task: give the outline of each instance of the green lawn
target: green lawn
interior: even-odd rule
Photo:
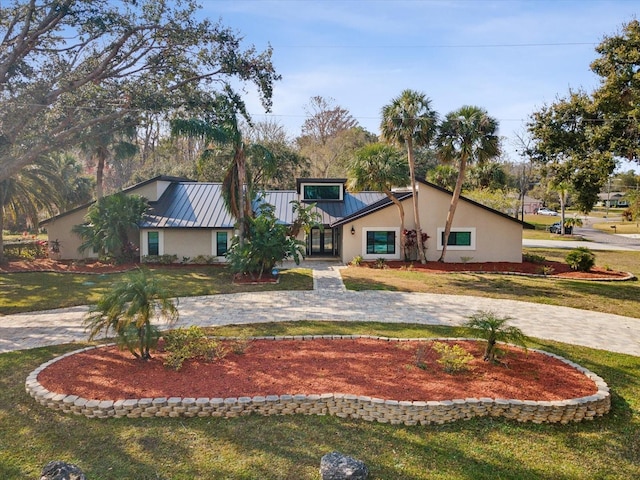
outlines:
[[[0,274],[0,315],[95,303],[99,296],[107,290],[112,283],[120,279],[124,274],[95,275],[59,273],[33,272],[23,273]],[[313,288],[312,271],[307,269],[294,269],[281,271],[279,284],[253,285],[233,285],[229,271],[222,267],[210,267],[151,268],[150,270],[161,279],[163,285],[176,296],[192,296],[253,291],[294,290],[309,290]]]
[[[640,296],[640,282],[591,282],[562,280],[534,277],[507,276],[487,274],[429,274],[416,271],[378,270],[351,267],[341,271],[346,288],[354,290],[384,290],[421,292],[501,298],[572,307],[640,318],[639,300]],[[629,271],[640,277],[640,252],[618,252],[598,251],[596,255],[596,264],[618,270]],[[564,262],[564,258],[569,251],[561,249],[529,249],[533,253],[544,255],[547,259]]]
[[[233,419],[200,418],[184,419],[142,419],[94,420],[58,413],[36,404],[24,391],[24,381],[28,373],[38,365],[58,354],[79,346],[61,346],[0,354],[0,479],[36,479],[42,466],[52,459],[61,459],[78,464],[91,480],[122,479],[265,479],[316,480],[321,456],[335,449],[365,461],[371,470],[370,478],[387,480],[480,479],[636,479],[640,474],[640,433],[638,416],[640,405],[640,358],[544,341],[535,345],[576,361],[603,377],[612,389],[613,408],[609,415],[591,422],[563,426],[522,424],[501,419],[484,418],[438,426],[396,426],[325,416],[244,417]],[[460,331],[443,327],[391,324],[300,322],[302,323],[246,326],[241,330],[228,327],[217,330],[222,335],[243,334],[364,333],[403,337],[420,337],[460,335]]]

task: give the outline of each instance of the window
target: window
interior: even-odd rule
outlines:
[[[148,255],[152,255],[155,256],[159,255],[159,232],[148,232],[147,244],[148,248]]]
[[[396,231],[366,231],[366,253],[372,255],[392,255],[396,253]]]
[[[342,200],[342,185],[336,184],[327,184],[325,185],[303,185],[303,200]]]
[[[471,232],[465,231],[460,231],[458,232],[450,232],[447,244],[447,246],[471,246]],[[442,233],[441,243],[444,244],[444,231]]]
[[[452,228],[447,241],[447,250],[476,250],[476,228]],[[442,250],[445,241],[444,234],[444,228],[438,228],[437,247],[438,250]]]
[[[228,237],[228,232],[216,232],[216,256],[223,256],[227,253]]]

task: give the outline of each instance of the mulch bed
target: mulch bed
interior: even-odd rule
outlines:
[[[418,262],[411,262],[389,261],[385,263],[385,268],[421,271],[428,273],[474,272],[483,273],[517,274],[530,275],[542,275],[543,267],[547,267],[547,277],[588,280],[612,281],[629,279],[630,273],[603,269],[597,266],[588,272],[580,272],[572,270],[568,265],[560,262],[546,261],[542,264],[527,262],[518,263],[500,262],[476,263],[451,263],[429,262],[422,264]],[[49,259],[37,259],[33,260],[13,260],[0,265],[0,273],[33,272],[77,273],[96,274],[116,273],[131,270],[139,266],[139,264],[130,264],[114,265],[97,261],[65,261]],[[274,283],[278,280],[270,275],[266,275],[260,280],[253,279],[247,276],[240,278],[234,278],[234,283],[244,284],[249,283]],[[165,268],[193,268],[194,265],[172,264],[174,265],[161,265]],[[374,263],[365,262],[360,266],[366,268],[374,268]],[[203,265],[203,267],[220,267],[224,264]]]

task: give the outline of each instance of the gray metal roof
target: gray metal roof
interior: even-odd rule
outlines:
[[[170,185],[158,201],[151,204],[150,208],[141,224],[141,228],[233,228],[235,221],[224,206],[220,183],[207,183],[175,182]],[[343,201],[333,201],[317,202],[314,210],[321,214],[321,223],[329,226],[345,217],[348,217],[386,198],[382,192],[362,192],[353,194],[345,191]],[[254,210],[262,201],[275,206],[275,214],[281,223],[291,224],[294,220],[291,202],[299,199],[298,192],[291,190],[264,192],[260,198],[254,202]]]
[[[221,191],[221,183],[197,183],[175,182],[170,185],[157,202],[153,203],[141,225],[142,228],[233,228],[235,221],[225,208]]]

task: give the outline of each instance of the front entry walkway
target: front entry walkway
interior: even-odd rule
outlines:
[[[314,291],[283,291],[259,293],[245,293],[181,298],[179,303],[180,319],[178,326],[196,325],[205,326],[307,320],[388,322],[459,326],[472,314],[480,310],[490,310],[513,318],[512,323],[530,336],[640,356],[640,319],[563,307],[516,301],[466,296],[380,291],[353,292],[345,290],[339,273],[340,265],[334,262],[313,262],[303,265],[314,269]],[[88,307],[74,307],[66,309],[10,315],[0,317],[0,352],[85,340],[88,336],[81,325]]]

